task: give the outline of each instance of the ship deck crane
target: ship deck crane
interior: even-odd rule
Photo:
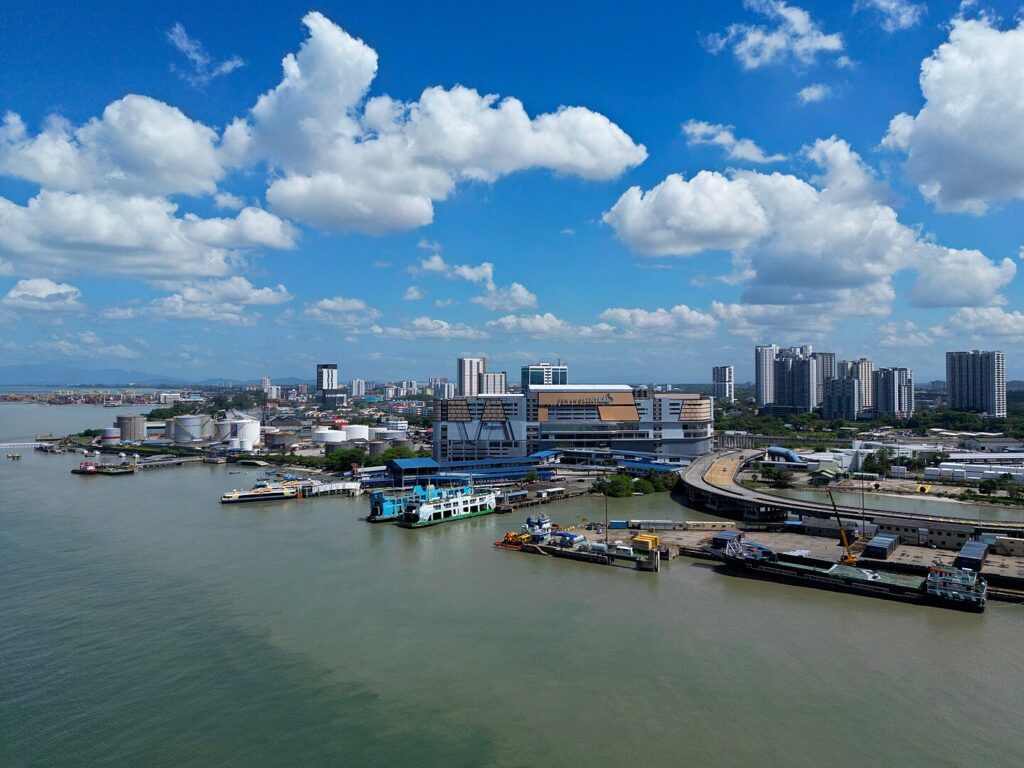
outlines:
[[[844,551],[844,555],[840,561],[842,564],[854,566],[858,563],[858,557],[852,552],[844,526],[831,490],[828,490],[828,495],[833,508],[834,514],[838,524],[840,538]]]

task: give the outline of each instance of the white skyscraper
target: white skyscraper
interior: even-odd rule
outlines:
[[[350,393],[352,397],[361,397],[366,395],[366,384],[365,380],[357,379],[352,379],[350,383]]]
[[[478,381],[477,394],[506,394],[506,373],[502,372],[490,373],[484,372],[479,374]]]
[[[486,372],[486,358],[459,358],[457,366],[457,384],[459,396],[475,396],[479,394],[479,375]]]
[[[774,403],[774,374],[775,358],[779,350],[776,344],[755,347],[755,390],[757,405],[761,407]]]
[[[713,367],[713,394],[716,400],[723,403],[730,404],[735,402],[734,389],[734,369],[732,365],[726,366],[717,366]]]

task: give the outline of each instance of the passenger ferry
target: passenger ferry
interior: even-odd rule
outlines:
[[[222,495],[220,500],[222,504],[286,500],[302,498],[299,486],[295,484],[287,484],[269,483],[265,481],[259,481],[249,492],[236,489]]]
[[[418,528],[494,513],[497,505],[497,494],[493,489],[485,488],[475,489],[470,481],[465,486],[440,490],[437,496],[406,509],[397,525],[408,528]]]
[[[406,492],[384,491],[375,491],[371,493],[370,502],[370,513],[365,520],[372,523],[385,522],[396,522],[402,519],[406,512],[412,512],[422,503],[439,498],[446,489],[430,484],[425,486],[417,485],[410,491]]]

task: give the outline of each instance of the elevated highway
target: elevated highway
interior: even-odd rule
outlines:
[[[834,517],[831,504],[789,498],[742,486],[736,480],[736,476],[745,465],[764,455],[764,450],[750,449],[711,454],[693,461],[681,474],[690,503],[713,514],[754,523],[768,523],[784,521],[790,514],[822,518]],[[938,516],[866,507],[841,506],[837,507],[844,518],[872,522],[879,520],[907,520],[908,524],[935,529],[944,526],[968,526],[979,532],[1006,532],[1024,536],[1024,521],[989,520],[951,516]],[[957,508],[951,504],[951,514]]]

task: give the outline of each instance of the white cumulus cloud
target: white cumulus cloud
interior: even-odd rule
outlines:
[[[246,208],[235,218],[204,220],[191,215],[177,216],[178,206],[167,199],[109,193],[72,193],[42,190],[23,207],[0,197],[0,252],[16,262],[55,272],[92,272],[146,277],[223,276],[235,265],[240,250],[256,247],[286,248],[294,245],[292,228],[274,215],[256,208]]]
[[[797,96],[802,104],[816,103],[824,100],[828,98],[832,95],[832,91],[830,87],[824,84],[817,83],[805,87],[797,92]]]
[[[815,306],[833,314],[886,314],[895,296],[893,277],[906,269],[918,273],[908,298],[918,306],[978,306],[1002,303],[999,291],[1013,279],[1016,269],[1013,260],[992,261],[979,251],[945,248],[898,220],[897,212],[880,199],[887,193],[847,143],[831,137],[805,149],[804,155],[822,169],[821,175],[808,181],[789,174],[733,171],[728,175],[703,171],[689,181],[674,174],[646,193],[635,187],[627,191],[603,218],[634,251],[657,256],[690,254],[721,249],[732,251],[734,276],[744,287],[743,304],[772,307]],[[718,314],[732,328],[752,321],[775,322],[777,309],[728,311],[723,303]]]
[[[447,199],[461,179],[492,182],[503,175],[532,168],[543,168],[588,179],[611,179],[646,159],[646,151],[606,117],[581,107],[567,107],[531,118],[517,99],[482,94],[464,86],[426,88],[416,101],[402,102],[386,96],[367,97],[377,70],[377,53],[316,11],[303,18],[309,34],[297,53],[284,57],[282,82],[259,98],[248,115],[235,121],[225,132],[223,156],[238,166],[266,162],[279,171],[266,192],[274,211],[324,227],[376,234],[419,227],[432,221],[434,203]]]
[[[79,289],[67,283],[58,283],[46,278],[21,279],[9,290],[3,300],[5,306],[23,309],[49,311],[69,311],[81,309],[82,305],[80,301],[81,293]]]
[[[955,18],[947,41],[921,63],[920,86],[926,103],[915,116],[905,113],[893,117],[882,145],[906,154],[905,171],[925,197],[944,210],[982,214],[993,200],[1024,199],[1024,68],[1024,22],[1002,32],[988,18],[975,19]]]
[[[689,337],[704,337],[710,335],[718,324],[716,319],[712,316],[684,305],[678,305],[667,310],[663,308],[649,310],[638,308],[608,308],[599,315],[601,319],[620,326],[629,336],[643,336],[657,334],[681,335]]]
[[[762,148],[750,139],[737,139],[733,131],[733,127],[719,124],[712,124],[704,121],[690,120],[683,124],[682,129],[689,145],[713,145],[721,147],[730,158],[757,163],[765,163],[778,162],[786,159],[785,155],[780,154],[766,155]]]
[[[801,64],[809,64],[815,61],[819,54],[840,53],[843,49],[842,37],[839,33],[826,34],[806,10],[777,0],[744,0],[744,5],[749,9],[768,18],[772,23],[768,25],[732,24],[724,33],[710,35],[705,41],[709,50],[716,54],[729,47],[737,59],[745,69],[752,69],[793,59]]]

